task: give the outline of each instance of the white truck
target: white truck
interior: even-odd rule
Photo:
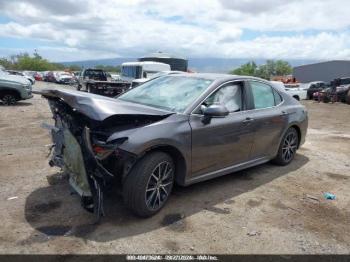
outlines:
[[[298,85],[299,84],[290,84],[286,85],[283,83],[279,81],[270,81],[273,85],[279,88],[284,90],[298,101],[303,100],[307,98],[307,90],[306,90]]]
[[[171,69],[169,64],[161,63],[159,62],[145,61],[143,62],[127,62],[122,64],[121,67],[121,79],[125,81],[130,81],[130,82],[136,79],[148,79],[152,78],[152,76],[160,72],[165,71],[170,71]]]

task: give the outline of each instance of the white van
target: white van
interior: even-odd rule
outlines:
[[[169,71],[171,70],[170,65],[164,63],[148,61],[144,61],[146,62],[127,62],[122,64],[121,67],[121,79],[128,81],[132,81],[134,79],[138,79],[145,78],[147,79],[152,78],[153,75],[159,72],[164,71]]]

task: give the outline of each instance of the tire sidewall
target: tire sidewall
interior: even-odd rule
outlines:
[[[14,105],[16,104],[17,100],[15,96],[11,94],[7,94],[3,96],[2,99],[2,100],[4,104],[5,105],[9,106]]]
[[[283,153],[282,150],[284,143],[285,140],[287,136],[291,133],[293,133],[295,136],[297,140],[297,147],[299,144],[299,138],[297,130],[293,127],[289,127],[291,128],[288,128],[283,137],[280,143],[280,144],[277,156],[275,160],[276,163],[282,165],[287,165],[292,162],[295,156],[297,149],[295,151],[292,157],[289,161],[285,161],[283,157]]]
[[[137,215],[143,217],[148,217],[153,215],[160,211],[164,207],[167,202],[172,191],[174,185],[175,171],[175,165],[172,159],[168,154],[161,152],[154,152],[148,154],[139,161],[134,167],[126,179],[123,188],[124,201],[129,208]],[[168,195],[165,201],[156,209],[151,209],[147,206],[146,199],[146,191],[150,177],[157,165],[165,161],[169,163],[173,171],[172,178],[172,183],[169,189]]]

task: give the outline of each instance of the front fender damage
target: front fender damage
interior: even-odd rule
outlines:
[[[153,123],[162,119],[167,116],[150,116],[144,115],[139,117],[134,115],[129,116],[125,115],[121,116],[115,115],[108,118],[102,121],[97,121],[90,118],[71,108],[68,104],[61,100],[48,98],[55,125],[43,124],[43,127],[50,130],[53,143],[49,165],[61,168],[69,177],[69,183],[74,190],[80,195],[82,205],[86,210],[95,214],[97,223],[104,214],[104,198],[106,190],[117,183],[121,184],[137,160],[137,156],[120,148],[120,146],[128,141],[128,133],[137,128]]]

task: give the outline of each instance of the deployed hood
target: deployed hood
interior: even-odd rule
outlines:
[[[0,82],[9,82],[14,83],[12,82],[23,84],[21,85],[26,85],[30,84],[29,80],[25,77],[21,76],[7,74],[3,72],[0,72]]]
[[[169,115],[174,113],[172,112],[147,106],[134,103],[127,102],[115,99],[89,93],[78,91],[71,90],[65,89],[57,88],[53,89],[33,90],[33,93],[40,94],[49,99],[52,98],[58,98],[62,100],[74,109],[92,119],[98,121],[103,121],[109,117],[116,115],[135,115],[160,116],[164,116]]]

